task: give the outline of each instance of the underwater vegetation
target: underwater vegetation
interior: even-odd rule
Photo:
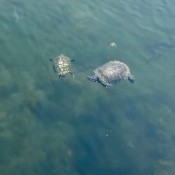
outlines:
[[[174,147],[175,137],[174,98],[175,94],[174,71],[173,67],[175,51],[174,44],[174,8],[174,2],[152,1],[153,2],[117,1],[103,2],[98,0],[92,1],[42,1],[25,1],[18,0],[8,1],[2,0],[0,8],[1,12],[0,16],[2,24],[0,31],[0,81],[0,174],[7,175],[82,175],[94,175],[98,174],[105,175],[113,175],[120,174],[129,175],[133,174],[138,175],[174,175],[175,169]],[[108,89],[102,87],[98,84],[92,84],[87,81],[86,76],[91,74],[96,67],[114,59],[127,63],[132,69],[133,74],[138,78],[133,86],[125,81]],[[74,79],[67,75],[62,81],[54,72],[48,58],[53,58],[63,53],[76,60],[71,70],[75,75]],[[116,42],[118,47],[108,47],[111,42]]]

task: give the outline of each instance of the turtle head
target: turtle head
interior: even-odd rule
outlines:
[[[133,75],[129,75],[128,78],[128,80],[132,83],[134,83],[135,79]]]
[[[53,62],[53,58],[49,58],[49,61],[52,62]]]
[[[93,76],[89,76],[86,78],[90,81],[94,82],[98,82],[99,80],[97,76],[95,75],[91,75]]]

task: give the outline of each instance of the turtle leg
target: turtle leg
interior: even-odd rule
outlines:
[[[57,71],[55,67],[53,65],[53,69],[56,74],[57,72]]]
[[[108,88],[109,86],[102,83],[100,83],[103,87]]]
[[[64,77],[66,76],[59,74],[58,75],[59,79],[64,80]]]
[[[70,72],[72,78],[73,80],[75,76],[74,73]]]
[[[91,75],[93,76],[89,76],[86,78],[90,81],[94,82],[98,82],[98,77],[95,75]]]

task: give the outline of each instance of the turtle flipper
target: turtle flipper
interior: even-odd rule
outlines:
[[[98,77],[95,75],[91,75],[93,76],[89,76],[86,78],[90,81],[94,82],[98,82]]]
[[[73,80],[75,76],[74,73],[70,72],[72,78]]]

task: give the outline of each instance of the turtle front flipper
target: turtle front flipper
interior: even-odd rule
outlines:
[[[89,76],[86,78],[90,81],[94,82],[98,82],[99,80],[97,76],[95,75],[91,75],[93,76]]]

